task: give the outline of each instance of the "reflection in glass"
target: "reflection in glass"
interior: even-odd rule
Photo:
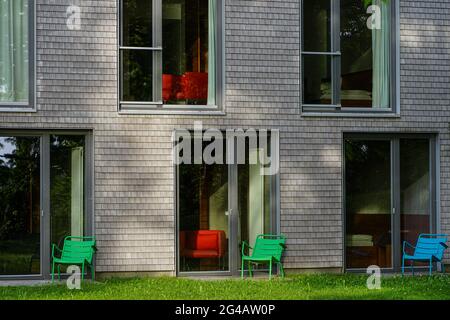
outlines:
[[[392,267],[392,256],[391,236],[392,232],[391,219],[391,160],[390,141],[360,140],[354,140],[346,139],[345,144],[345,187],[346,237],[346,268],[365,268],[371,265],[377,265],[381,267]]]
[[[40,137],[0,137],[0,259],[0,275],[23,275],[40,273]]]
[[[153,47],[152,38],[152,1],[144,0],[123,0],[122,16],[123,20],[122,27],[122,45],[132,47]]]
[[[178,169],[178,200],[179,222],[179,245],[180,271],[221,271],[228,270],[228,241],[229,237],[228,218],[228,164],[201,164],[179,164]]]
[[[331,52],[331,0],[305,0],[303,3],[303,24],[304,28],[303,33],[303,50],[311,52]]]
[[[215,58],[216,52],[215,26],[217,22],[216,13],[216,0],[162,0],[162,19],[163,57],[163,72],[162,83],[164,104],[182,104],[215,105]]]
[[[84,204],[84,136],[51,136],[50,155],[50,190],[51,212],[51,242],[58,245],[62,248],[64,236],[84,236],[85,215]]]
[[[153,63],[153,52],[146,50],[121,50],[121,62],[122,88],[121,95],[122,93],[121,101],[136,101],[147,102],[152,101],[153,97],[152,75]]]
[[[414,245],[416,242],[420,233],[430,233],[430,171],[429,139],[400,139],[400,162],[401,214],[400,218],[401,222],[401,242],[406,241]]]
[[[331,60],[330,56],[320,55],[303,55],[303,67],[304,73],[303,77],[304,99],[304,104],[331,104],[333,91],[332,92],[331,69]]]
[[[0,102],[27,102],[29,93],[29,53],[28,30],[28,0],[2,0],[0,3]]]
[[[254,245],[258,234],[271,234],[271,223],[270,219],[271,215],[271,176],[262,174],[262,170],[263,166],[259,160],[260,154],[267,152],[263,149],[251,149],[247,139],[245,149],[246,157],[245,164],[238,164],[238,199],[239,223],[238,242],[241,246],[242,241],[246,241],[250,246]],[[249,159],[257,159],[257,161],[249,161]]]
[[[390,27],[391,11],[391,0],[358,1],[350,0],[341,0],[341,58],[341,106],[346,107],[390,108],[390,47],[391,31]],[[369,15],[368,10],[371,4],[372,6]],[[368,28],[368,19],[372,22]]]

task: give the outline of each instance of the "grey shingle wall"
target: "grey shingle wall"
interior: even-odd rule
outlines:
[[[149,116],[119,115],[117,111],[116,72],[116,0],[37,0],[37,113],[29,114],[0,113],[0,126],[11,128],[93,128],[95,141],[95,218],[99,252],[97,258],[98,271],[174,271],[174,174],[171,162],[171,135],[174,128],[192,127],[194,120],[202,120],[205,127],[212,126],[221,128],[240,127],[278,128],[281,132],[281,231],[288,236],[286,268],[342,267],[341,150],[343,131],[392,132],[438,132],[441,143],[441,223],[443,231],[450,233],[450,150],[448,129],[450,100],[450,1],[401,1],[401,119],[301,117],[300,113],[299,0],[276,0],[256,1],[226,0],[226,116]],[[65,9],[71,3],[82,6],[82,31],[68,31],[65,24]]]

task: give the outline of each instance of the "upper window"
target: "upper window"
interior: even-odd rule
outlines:
[[[15,107],[22,108],[27,108],[32,107],[32,100],[33,92],[30,80],[33,53],[30,45],[32,37],[33,14],[31,14],[33,5],[33,1],[29,0],[0,0],[0,110],[10,110]]]
[[[325,111],[362,112],[366,111],[379,112],[390,112],[395,111],[395,44],[395,0],[303,0],[303,42],[302,46],[303,86],[303,111]]]
[[[120,110],[137,110],[182,109],[209,110],[217,108],[221,85],[218,67],[221,56],[218,47],[218,26],[220,22],[218,18],[218,0],[121,0],[120,39]]]

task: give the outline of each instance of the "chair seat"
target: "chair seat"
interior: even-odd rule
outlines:
[[[404,259],[409,260],[421,261],[425,261],[425,262],[430,260],[431,257],[432,261],[441,261],[438,259],[433,255],[419,255],[421,254],[416,255],[412,255],[404,254]]]
[[[81,263],[86,262],[86,260],[82,258],[67,258],[63,259],[54,257],[53,260],[55,263],[66,264],[83,264]]]
[[[219,252],[215,250],[206,250],[184,249],[181,255],[185,257],[192,258],[219,258],[220,256]]]
[[[272,256],[255,256],[257,257],[243,255],[242,258],[242,260],[253,261],[264,261],[277,260]]]

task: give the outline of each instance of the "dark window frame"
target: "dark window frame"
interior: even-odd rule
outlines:
[[[301,86],[300,107],[300,111],[303,116],[334,116],[367,117],[365,116],[398,117],[400,114],[400,83],[399,79],[400,69],[400,62],[399,58],[400,46],[399,32],[400,28],[399,21],[399,0],[391,0],[392,19],[391,28],[391,48],[390,61],[391,65],[390,84],[390,108],[384,109],[350,107],[341,107],[340,100],[341,54],[340,39],[340,4],[341,0],[330,0],[331,16],[331,24],[329,32],[331,33],[331,40],[330,51],[326,52],[312,52],[304,51],[304,39],[303,35],[304,29],[303,23],[304,9],[304,2],[309,0],[301,0],[301,27],[300,68],[301,66],[300,79],[300,83],[303,84],[304,61],[304,57],[316,55],[321,56],[331,56],[332,90],[333,88],[331,105],[315,104],[308,104],[304,103],[304,90]]]
[[[28,58],[29,62],[28,69],[28,86],[29,90],[28,95],[28,102],[0,102],[0,112],[36,112],[36,94],[35,96],[36,88],[36,73],[35,66],[36,56],[35,52],[36,42],[35,29],[36,31],[36,4],[35,0],[28,0]]]
[[[118,15],[117,20],[117,71],[118,112],[122,114],[174,114],[187,115],[191,114],[198,115],[224,115],[224,102],[225,80],[224,72],[225,68],[224,47],[224,0],[217,0],[217,7],[216,46],[216,102],[214,106],[206,105],[182,105],[164,104],[162,100],[162,66],[163,68],[162,53],[163,48],[162,41],[162,0],[153,0],[152,15],[153,32],[152,33],[152,47],[146,48],[122,46],[123,32],[122,34],[123,8],[123,0],[117,0]],[[129,101],[122,101],[122,70],[121,52],[125,50],[150,50],[154,52],[152,76],[153,80],[153,101],[149,102]]]

